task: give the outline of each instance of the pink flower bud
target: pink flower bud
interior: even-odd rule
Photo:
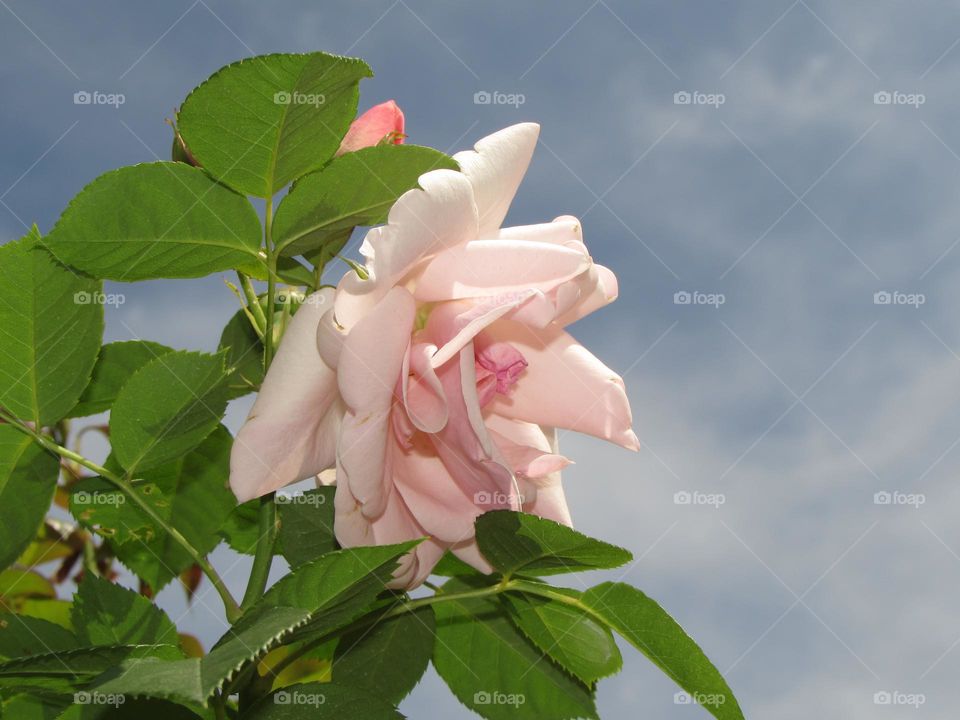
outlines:
[[[372,107],[353,121],[336,154],[338,155],[377,145],[383,142],[395,144],[402,144],[404,136],[404,114],[395,101],[391,100]]]

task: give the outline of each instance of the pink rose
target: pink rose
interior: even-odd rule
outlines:
[[[336,154],[338,155],[377,145],[385,140],[394,144],[402,144],[404,136],[404,115],[402,111],[392,99],[371,108],[353,121]]]
[[[567,524],[571,522],[560,480],[560,470],[570,462],[558,452],[556,427],[592,434],[631,449],[639,448],[622,379],[565,332],[565,326],[616,299],[617,283],[612,271],[593,263],[582,240],[580,222],[568,215],[536,226],[500,227],[532,156],[540,127],[530,123],[512,126],[478,142],[475,150],[455,155],[463,171],[437,170],[422,175],[419,188],[405,193],[392,208],[387,225],[369,230],[362,247],[368,280],[350,270],[335,289],[320,290],[294,316],[248,420],[233,447],[231,486],[241,502],[317,474],[326,482],[336,468],[335,533],[342,546],[385,544],[428,536],[405,560],[395,577],[397,587],[413,587],[424,581],[446,548],[482,572],[491,570],[475,544],[473,524],[477,515],[498,508],[526,511]]]

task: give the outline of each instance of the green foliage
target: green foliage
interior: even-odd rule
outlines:
[[[282,554],[292,567],[296,568],[338,548],[334,534],[334,501],[335,487],[321,487],[293,496],[276,495],[280,520],[279,540]]]
[[[504,574],[521,573],[532,575],[548,575],[586,570],[619,567],[633,558],[629,551],[607,543],[590,538],[564,525],[532,515],[504,510],[498,510],[483,514],[476,521],[477,543],[485,558],[499,571]]]
[[[229,475],[229,457],[232,439],[228,431],[221,426],[192,451],[172,462],[143,474],[133,486],[134,492],[168,524],[179,532],[202,553],[210,552],[219,542],[219,532],[236,503],[226,485]],[[83,480],[74,486],[70,501],[71,512],[82,523],[110,541],[121,561],[156,591],[194,563],[186,550],[140,508],[103,478]]]
[[[5,568],[13,562],[34,538],[51,503],[59,472],[58,458],[35,443],[29,436],[10,425],[0,424],[0,568]]]
[[[81,417],[95,414],[110,410],[122,387],[135,372],[152,360],[173,351],[169,347],[150,341],[136,340],[105,344],[101,349],[89,383],[81,395],[78,403],[69,413],[68,417]]]
[[[145,597],[101,578],[88,574],[79,585],[73,604],[72,622],[83,645],[93,645],[176,644],[178,636],[176,628],[164,612]]]
[[[388,211],[400,195],[417,186],[419,175],[437,168],[458,169],[455,160],[436,150],[410,145],[380,145],[345,154],[333,160],[325,168],[299,179],[279,206],[273,228],[273,235],[279,251],[295,255],[313,251],[357,225],[376,225],[386,221]]]
[[[512,612],[511,617],[523,634],[558,664],[587,685],[591,685],[601,678],[618,672],[623,664],[620,653],[609,629],[578,608],[541,597],[511,593],[505,597]],[[554,589],[575,598],[579,594],[574,591]]]
[[[736,699],[725,680],[699,647],[687,634],[680,625],[655,602],[638,589],[624,583],[607,582],[583,592],[580,602],[592,614],[615,630],[645,655],[687,692],[696,699],[719,720],[742,720],[743,714]]]
[[[465,598],[436,603],[437,637],[433,659],[436,669],[460,702],[483,717],[492,720],[534,720],[580,718],[597,718],[592,691],[548,658],[518,630],[499,601],[485,597]],[[456,578],[443,585],[443,592],[451,594],[477,589],[477,583]]]
[[[51,425],[64,417],[76,403],[88,382],[99,350],[103,329],[102,286],[100,282],[81,276],[60,264],[42,248],[39,232],[34,228],[27,237],[0,247],[0,361],[0,406],[21,419],[34,422],[36,426]]]
[[[79,647],[80,643],[73,633],[59,625],[37,618],[2,612],[0,616],[0,659],[10,659],[45,653],[52,653],[66,651]]]
[[[172,352],[149,361],[131,376],[119,392],[110,417],[111,440],[115,457],[131,477],[180,457],[194,448],[217,427],[225,411],[228,398],[228,377],[223,364],[223,356],[192,352]]]
[[[372,627],[359,629],[340,638],[334,657],[333,681],[365,688],[371,693],[396,705],[412,691],[426,670],[433,652],[435,632],[434,614],[429,607],[416,610],[378,621]]]
[[[403,720],[404,716],[389,704],[361,689],[335,683],[311,683],[291,686],[278,691],[260,701],[244,716],[244,720]]]
[[[192,155],[212,175],[240,192],[261,197],[271,197],[290,182],[320,167],[333,156],[356,113],[359,81],[373,73],[362,60],[319,53],[305,54],[278,54],[253,57],[224,67],[193,91],[184,102],[179,113],[179,131]]]
[[[228,383],[229,397],[234,398],[259,390],[264,376],[264,349],[263,344],[243,309],[234,314],[223,329],[219,342],[219,350],[225,353],[226,364],[230,371]]]
[[[64,262],[94,277],[128,282],[156,278],[191,278],[260,262],[258,254],[262,235],[256,212],[248,200],[214,181],[204,171],[182,163],[158,162],[121,168],[102,175],[81,191],[68,206],[45,242],[54,254]]]

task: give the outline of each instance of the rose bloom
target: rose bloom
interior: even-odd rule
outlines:
[[[404,193],[391,209],[387,225],[370,229],[361,248],[368,278],[349,270],[336,288],[326,288],[309,297],[293,317],[247,421],[233,445],[230,483],[240,502],[319,474],[320,482],[335,482],[335,535],[343,547],[394,543],[426,537],[400,564],[393,585],[411,588],[423,582],[446,549],[479,570],[491,571],[475,544],[474,519],[490,509],[522,510],[569,525],[571,521],[559,471],[570,462],[557,451],[557,427],[587,433],[634,450],[639,448],[622,379],[569,335],[564,327],[616,299],[618,282],[610,270],[591,262],[578,220],[566,215],[544,224],[500,228],[531,158],[540,127],[528,122],[498,131],[455,157],[463,171],[434,170],[419,177],[420,188]]]

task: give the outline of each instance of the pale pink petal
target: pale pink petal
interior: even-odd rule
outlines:
[[[454,159],[459,163],[463,172],[473,185],[480,221],[480,233],[482,237],[493,237],[503,220],[529,165],[539,134],[539,125],[532,123],[522,123],[503,129],[476,142],[474,151],[463,151],[454,155]]]
[[[322,361],[317,351],[315,339],[320,317],[332,300],[333,289],[324,289],[312,296],[312,300],[302,305],[292,319],[247,420],[235,439],[231,455],[230,486],[240,503],[315,475],[334,464],[337,428],[343,411],[340,405],[335,371]]]
[[[366,260],[367,279],[363,279],[353,271],[347,272],[340,281],[336,302],[336,321],[348,330],[363,316],[420,261],[442,250],[475,239],[477,232],[477,212],[470,183],[462,173],[443,169],[429,172],[419,178],[420,189],[413,189],[401,196],[390,211],[387,225],[370,229],[360,250]]]
[[[561,309],[556,319],[557,323],[562,326],[566,326],[587,315],[613,302],[618,297],[618,283],[615,274],[609,269],[601,265],[593,265],[588,272],[571,281],[578,288],[578,300],[566,309]],[[557,291],[563,291],[561,286]]]
[[[394,144],[399,144],[403,142],[405,123],[404,115],[402,111],[392,99],[371,108],[354,120],[344,138],[336,154],[338,155],[377,145],[389,136]]]
[[[366,516],[375,518],[384,511],[391,471],[385,465],[390,410],[394,400],[394,391],[410,340],[415,311],[413,299],[405,289],[395,288],[389,292],[370,314],[360,320],[349,333],[341,349],[338,376],[340,392],[348,411],[342,421],[337,453],[338,459],[338,483],[349,483],[351,492],[359,501]]]
[[[583,242],[581,222],[574,216],[560,216],[551,222],[502,228],[497,232],[497,239],[506,240],[519,240],[550,243],[557,244],[587,254],[586,247]]]
[[[622,379],[563,330],[554,325],[538,330],[507,320],[502,320],[486,329],[495,339],[513,344],[529,362],[526,372],[508,397],[498,395],[487,408],[489,412],[546,426],[567,428],[602,438],[634,450],[639,449],[639,443],[631,428],[632,418]]]
[[[383,513],[378,517],[371,519],[364,516],[357,501],[350,492],[348,484],[337,485],[335,497],[335,510],[334,531],[340,546],[351,547],[395,544],[426,537],[427,533],[416,523],[399,494],[391,488]],[[421,584],[428,576],[446,548],[434,539],[428,537],[409,553],[401,558],[389,587],[400,589],[411,589]]]
[[[460,298],[479,297],[534,289],[547,291],[587,270],[590,265],[590,258],[582,252],[558,244],[519,240],[477,240],[447,249],[428,262],[410,279],[416,299],[422,302],[437,302]]]

